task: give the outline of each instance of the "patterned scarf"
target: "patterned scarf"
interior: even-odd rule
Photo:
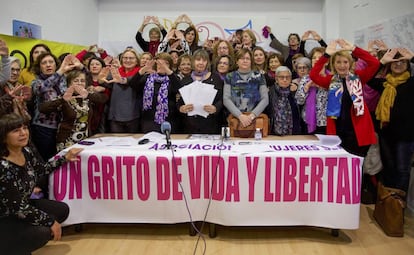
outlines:
[[[291,92],[289,88],[282,88],[278,86],[280,85],[275,85],[274,87],[276,94],[276,100],[273,100],[273,110],[275,115],[274,126],[274,130],[277,135],[292,135],[293,126],[292,111],[290,103],[288,98]]]
[[[152,109],[152,103],[154,95],[154,83],[156,82],[161,84],[158,94],[157,98],[157,102],[155,116],[154,120],[158,125],[165,121],[169,113],[168,104],[168,97],[169,77],[166,75],[159,75],[158,73],[148,74],[144,89],[143,102],[143,109],[144,111]]]
[[[328,92],[327,113],[327,117],[333,118],[335,119],[340,116],[341,110],[341,103],[343,92],[344,91],[341,77],[336,73],[332,78],[329,88]],[[354,109],[356,116],[360,116],[364,114],[364,104],[363,95],[362,84],[358,76],[354,74],[350,73],[346,77],[346,84],[347,88],[352,100]]]
[[[381,123],[381,128],[384,123],[390,122],[390,110],[393,106],[395,98],[397,92],[396,88],[401,84],[405,83],[410,77],[410,73],[407,71],[397,76],[393,76],[392,74],[386,74],[386,80],[383,85],[384,86],[384,90],[379,100],[375,113],[377,118]]]

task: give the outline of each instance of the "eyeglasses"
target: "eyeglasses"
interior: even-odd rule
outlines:
[[[122,57],[123,60],[134,60],[137,58],[135,57]]]
[[[224,47],[218,47],[218,50],[225,50],[230,49],[226,46],[222,46]]]
[[[299,66],[295,69],[300,70],[306,70],[309,68],[306,66]]]
[[[244,58],[241,58],[238,60],[251,61],[251,58],[249,57],[242,57]]]
[[[291,79],[291,76],[277,76],[278,79],[283,80],[287,80]]]
[[[11,68],[11,72],[19,72],[22,70],[19,68]]]

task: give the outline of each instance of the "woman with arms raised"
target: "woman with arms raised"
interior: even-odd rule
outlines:
[[[362,84],[364,84],[374,76],[379,67],[379,61],[368,52],[342,39],[338,39],[329,43],[324,55],[319,59],[309,73],[311,80],[320,86],[328,89],[327,118],[327,134],[334,135],[338,135],[342,141],[341,146],[350,153],[364,157],[366,154],[370,145],[376,143],[376,139],[373,124],[367,107],[363,99]],[[362,59],[367,63],[367,68],[353,72],[352,68],[353,60],[352,55]],[[330,60],[332,74],[328,74],[322,73],[324,66]]]

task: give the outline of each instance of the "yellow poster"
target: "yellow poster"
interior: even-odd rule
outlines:
[[[36,39],[25,38],[0,34],[0,39],[5,41],[9,49],[9,54],[14,56],[20,59],[23,67],[27,67],[29,64],[29,54],[32,47],[37,44],[42,43],[47,44],[53,54],[57,57],[64,53],[69,53],[76,54],[84,49],[88,49],[88,46],[77,45],[73,44],[59,42],[51,41]]]

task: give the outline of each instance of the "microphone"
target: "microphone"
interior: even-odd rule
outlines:
[[[165,134],[166,136],[167,145],[167,149],[170,149],[171,145],[171,136],[170,138],[171,130],[171,125],[168,121],[164,121],[161,125],[161,133]]]

